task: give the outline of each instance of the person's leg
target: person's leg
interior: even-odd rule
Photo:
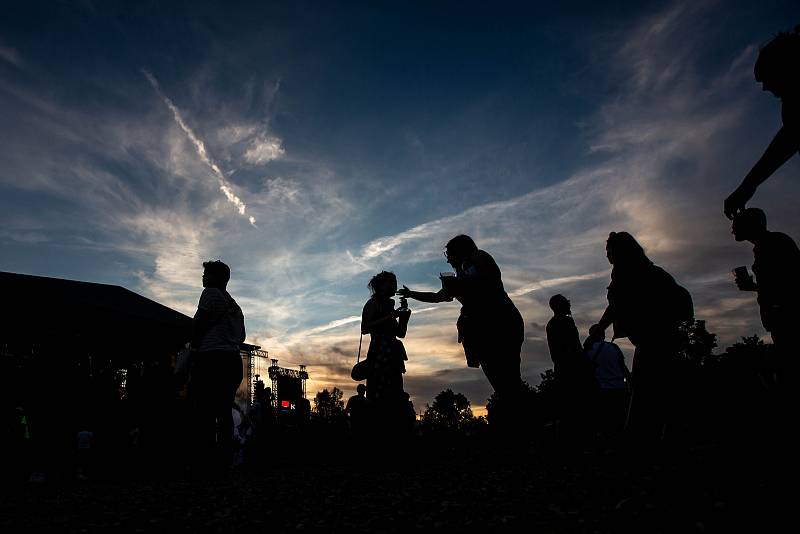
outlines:
[[[673,360],[676,356],[668,348],[655,342],[638,346],[635,351],[632,374],[632,390],[626,430],[630,438],[640,447],[651,449],[662,443],[667,434],[668,425],[673,426],[672,416],[675,411],[672,400],[676,394],[676,389],[681,387],[676,381],[673,371]]]
[[[232,460],[233,448],[233,436],[234,428],[232,412],[235,395],[243,377],[243,369],[240,355],[235,352],[221,352],[217,355],[219,365],[218,386],[215,393],[215,408],[218,432],[217,443],[223,467],[229,465]]]
[[[194,452],[193,462],[197,468],[204,467],[212,456],[216,440],[215,435],[216,426],[213,399],[213,383],[215,372],[212,366],[211,353],[196,353],[191,372],[191,380],[189,386],[189,393],[191,401],[191,418],[193,422],[191,432],[193,443],[189,450]]]
[[[519,346],[513,347],[501,346],[488,358],[481,359],[480,365],[486,377],[496,394],[496,402],[493,410],[498,429],[508,430],[514,427],[521,427],[527,424],[520,419],[524,409],[523,386],[520,373],[520,365]]]

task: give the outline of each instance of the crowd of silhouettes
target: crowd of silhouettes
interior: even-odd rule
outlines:
[[[676,396],[688,384],[682,354],[695,317],[691,294],[662,267],[654,263],[634,236],[624,231],[611,232],[605,244],[611,271],[605,310],[581,341],[568,298],[558,293],[548,301],[553,314],[546,327],[547,341],[554,367],[552,381],[542,382],[552,393],[560,446],[573,447],[597,438],[624,438],[646,449],[669,439],[683,417]],[[469,235],[457,235],[446,243],[443,255],[453,271],[440,273],[441,289],[432,293],[399,287],[395,274],[383,270],[368,281],[370,296],[362,309],[361,333],[370,337],[366,358],[366,384],[360,384],[341,412],[349,421],[349,430],[359,439],[378,434],[390,440],[410,435],[415,415],[403,382],[408,357],[402,339],[407,335],[410,316],[407,299],[428,303],[460,302],[461,308],[455,329],[469,367],[481,369],[492,388],[491,423],[502,432],[531,423],[523,415],[532,390],[521,380],[520,365],[524,331],[523,317],[505,290],[499,266]],[[114,434],[131,449],[152,449],[154,458],[163,453],[162,439],[183,437],[182,453],[190,455],[189,464],[200,470],[231,466],[235,458],[262,457],[275,422],[272,392],[257,380],[254,401],[248,410],[231,410],[243,376],[240,345],[245,339],[244,315],[227,288],[231,269],[221,261],[203,262],[202,292],[194,319],[188,372],[177,380],[166,357],[130,369],[127,378],[131,426],[123,431],[94,433],[93,423],[108,428],[102,417],[76,423],[70,438],[79,477],[92,475],[96,444]],[[772,338],[775,353],[762,387],[774,392],[783,422],[796,422],[798,390],[794,384],[798,362],[792,333],[800,318],[800,249],[789,235],[768,230],[765,211],[746,206],[759,186],[800,149],[800,34],[797,30],[780,34],[761,49],[754,69],[755,79],[782,101],[782,127],[735,191],[724,200],[724,214],[731,219],[734,239],[753,243],[752,276],[745,267],[735,268],[735,283],[739,290],[756,292],[762,323]],[[3,414],[3,431],[17,479],[38,470],[37,460],[54,447],[45,430],[39,431],[23,405]],[[175,411],[170,404],[185,378],[188,402],[184,411]],[[616,339],[627,338],[634,347],[630,372]],[[57,417],[41,409],[33,419],[57,421]],[[743,344],[760,355],[758,343]],[[608,328],[613,328],[612,341],[606,341]],[[58,427],[42,423],[41,429]],[[38,430],[44,438],[33,439]],[[400,296],[398,308],[393,297]]]

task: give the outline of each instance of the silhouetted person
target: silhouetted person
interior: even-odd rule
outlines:
[[[197,416],[198,448],[205,452],[217,451],[217,459],[211,467],[230,465],[233,459],[232,454],[233,424],[231,406],[234,401],[236,391],[243,378],[243,371],[239,345],[245,338],[244,318],[241,308],[226,290],[230,275],[230,268],[221,261],[203,262],[204,272],[202,281],[204,287],[193,322],[192,344],[194,351],[190,382],[190,390]]]
[[[627,427],[633,438],[652,443],[663,438],[669,420],[674,412],[673,399],[681,387],[674,368],[680,341],[679,328],[681,321],[693,318],[693,308],[690,294],[675,282],[674,278],[663,269],[653,264],[637,241],[628,232],[611,232],[606,245],[607,257],[612,266],[611,283],[608,287],[608,305],[599,322],[590,329],[590,335],[599,336],[613,323],[614,339],[627,337],[635,347],[632,375],[632,392]]]
[[[605,341],[603,330],[595,329],[584,342],[584,355],[592,368],[597,385],[596,403],[594,405],[593,415],[598,433],[601,437],[612,437],[616,435],[623,429],[628,409],[629,389],[631,377],[621,349],[615,343]]]
[[[445,247],[446,260],[455,270],[455,276],[441,276],[442,289],[435,293],[412,291],[405,286],[397,293],[403,296],[430,303],[449,302],[456,298],[462,305],[457,325],[459,341],[463,347],[468,364],[471,368],[480,366],[497,394],[498,400],[497,414],[505,412],[510,422],[514,419],[513,412],[518,409],[523,390],[523,386],[520,374],[520,353],[524,335],[523,318],[504,289],[500,270],[491,255],[479,249],[469,236],[459,235],[450,240]]]
[[[394,273],[383,271],[372,278],[367,285],[372,294],[362,310],[361,333],[370,335],[370,342],[366,358],[370,362],[366,388],[366,397],[371,402],[377,423],[383,429],[395,431],[400,426],[404,405],[403,375],[406,371],[404,362],[407,358],[405,349],[399,338],[405,337],[411,312],[407,307],[395,310],[393,296],[397,290],[397,281]]]
[[[16,406],[12,415],[11,425],[9,431],[10,445],[7,458],[9,469],[11,475],[9,478],[15,482],[26,480],[30,474],[31,468],[32,450],[32,435],[29,418],[23,406]]]
[[[732,224],[732,233],[737,241],[750,241],[753,245],[754,262],[751,268],[757,279],[748,276],[737,276],[736,283],[741,291],[757,291],[761,318],[764,328],[770,332],[777,354],[776,381],[780,390],[785,394],[795,387],[797,363],[795,331],[800,325],[800,250],[794,240],[785,233],[768,231],[766,217],[763,211],[757,208],[747,208],[736,216]]]
[[[559,427],[559,438],[574,446],[586,432],[588,425],[589,400],[596,388],[591,369],[584,355],[577,328],[571,314],[570,301],[562,295],[558,294],[551,297],[549,303],[554,315],[549,321],[546,328],[548,346],[553,363],[558,397]]]
[[[782,102],[782,120],[783,124],[763,154],[733,193],[726,198],[724,205],[724,211],[727,217],[731,219],[742,210],[755,192],[758,186],[766,180],[795,154],[800,150],[800,67],[800,40],[799,27],[790,33],[781,33],[760,50],[754,69],[755,80],[761,83],[763,91],[769,91]]]
[[[93,449],[95,437],[94,432],[84,429],[77,432],[75,437],[76,445],[76,475],[79,480],[87,480],[92,473],[94,461],[94,453]]]
[[[369,416],[369,401],[366,397],[366,386],[363,384],[358,384],[357,389],[357,394],[350,397],[347,402],[344,412],[348,415],[350,424],[351,431],[358,436],[362,435],[366,427]]]

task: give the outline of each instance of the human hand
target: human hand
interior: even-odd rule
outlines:
[[[745,209],[745,205],[752,197],[755,192],[755,188],[749,186],[743,183],[724,200],[724,212],[727,218],[733,220],[736,215]]]
[[[403,285],[402,288],[401,288],[396,291],[396,295],[397,295],[403,298],[410,298],[411,292],[412,292],[407,286]]]

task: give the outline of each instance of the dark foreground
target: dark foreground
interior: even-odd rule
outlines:
[[[108,468],[87,481],[68,479],[3,487],[0,508],[0,531],[46,530],[64,532],[120,531],[129,532],[162,531],[266,532],[325,530],[339,532],[471,531],[475,529],[516,532],[726,532],[749,526],[763,532],[772,531],[780,505],[777,476],[783,469],[761,453],[707,448],[656,454],[635,462],[630,454],[598,449],[582,454],[558,454],[533,447],[502,448],[490,439],[454,443],[415,442],[400,452],[395,466],[380,469],[363,461],[358,447],[351,443],[338,446],[323,442],[306,445],[303,454],[275,452],[272,464],[205,476],[140,469]]]

